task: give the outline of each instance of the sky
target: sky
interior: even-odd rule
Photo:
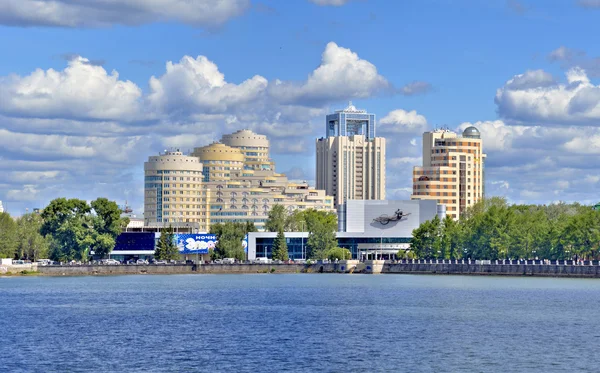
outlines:
[[[600,0],[193,0],[0,0],[0,199],[11,214],[20,215],[28,209],[42,208],[56,197],[91,199],[105,197],[130,206],[140,215],[143,211],[143,162],[150,156],[174,147],[186,151],[219,140],[222,134],[247,128],[269,136],[277,170],[294,179],[315,182],[315,139],[325,135],[325,114],[347,107],[348,102],[377,115],[377,135],[387,138],[387,199],[410,198],[412,167],[421,164],[421,136],[423,131],[444,127],[459,131],[473,124],[481,130],[486,157],[486,196],[505,196],[511,203],[596,202],[600,176],[600,63]]]

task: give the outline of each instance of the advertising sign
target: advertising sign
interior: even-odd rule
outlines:
[[[208,254],[210,250],[214,250],[217,243],[217,237],[213,234],[175,234],[176,244],[181,254]],[[247,242],[247,234],[242,243],[245,252],[247,252],[248,240]]]
[[[185,254],[208,254],[210,250],[214,250],[217,240],[216,235],[210,234],[175,234],[176,244],[178,248],[180,253]]]

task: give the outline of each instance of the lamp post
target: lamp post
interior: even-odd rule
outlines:
[[[304,221],[301,221],[301,243],[301,251],[302,259],[305,260],[304,245],[303,235],[304,231]]]

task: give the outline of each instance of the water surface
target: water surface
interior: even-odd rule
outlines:
[[[597,353],[600,343],[600,280],[530,278],[394,275],[269,274],[265,275],[189,275],[44,278],[40,277],[0,278],[0,370],[10,372],[231,372],[392,371],[425,372],[599,372]]]

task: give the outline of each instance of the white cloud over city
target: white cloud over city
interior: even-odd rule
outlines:
[[[532,125],[543,123],[548,126],[557,125],[600,125],[600,86],[592,83],[585,70],[578,67],[574,67],[565,72],[565,81],[556,82],[550,74],[541,70],[529,71],[515,76],[507,81],[505,85],[497,90],[495,101],[498,107],[498,113],[503,119],[525,125]]]
[[[139,0],[87,0],[83,1],[61,0],[1,0],[0,5],[0,24],[11,26],[31,26],[80,27],[105,27],[116,24],[127,25],[139,25],[147,23],[177,21],[196,26],[216,26],[242,14],[250,5],[250,0],[155,0],[151,1]]]
[[[244,128],[249,128],[272,138],[272,153],[300,155],[313,158],[314,139],[321,134],[323,116],[333,107],[346,100],[372,97],[388,93],[389,83],[372,63],[350,50],[331,42],[326,45],[319,64],[303,81],[269,80],[259,75],[251,76],[240,82],[230,82],[216,64],[206,56],[184,56],[178,61],[168,61],[162,74],[149,77],[147,90],[121,76],[118,71],[109,71],[81,56],[72,56],[62,70],[39,68],[28,74],[0,76],[0,157],[6,178],[0,185],[0,196],[10,205],[23,206],[37,203],[41,205],[58,196],[76,196],[86,199],[95,198],[94,193],[108,193],[109,197],[121,201],[127,198],[140,208],[143,161],[150,155],[167,148],[191,149],[219,139],[222,134]],[[312,166],[302,170],[306,175]]]

